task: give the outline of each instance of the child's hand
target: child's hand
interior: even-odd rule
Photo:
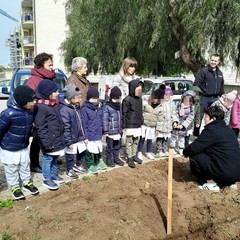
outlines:
[[[88,143],[88,139],[85,139],[84,142],[87,146]]]
[[[178,124],[179,123],[175,122],[173,124],[173,128],[177,128]]]
[[[177,127],[178,129],[182,129],[183,127],[183,125],[182,124],[178,124]]]
[[[73,149],[73,144],[72,144],[68,146],[68,148]]]
[[[196,124],[195,127],[198,128],[201,126],[198,124]]]

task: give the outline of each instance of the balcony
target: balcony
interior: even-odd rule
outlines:
[[[32,57],[25,57],[23,60],[23,65],[28,66],[34,65],[34,58]]]
[[[23,41],[23,45],[29,45],[30,43],[30,45],[34,44],[34,37],[32,36],[24,36],[22,40]]]
[[[27,8],[32,7],[33,3],[32,4],[32,0],[22,0],[21,4],[23,8]]]
[[[22,19],[21,17],[22,21],[22,26],[23,28],[32,29],[33,27],[33,13],[31,12],[26,13],[22,14]]]

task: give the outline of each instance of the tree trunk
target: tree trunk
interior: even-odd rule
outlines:
[[[183,25],[181,22],[181,19],[178,18],[174,16],[173,11],[173,7],[174,7],[169,1],[169,19],[171,24],[173,28],[177,39],[178,39],[180,48],[180,55],[183,61],[188,68],[193,72],[194,76],[195,76],[198,71],[201,67],[201,62],[200,62],[192,56],[187,46],[188,44],[188,42],[184,26]]]

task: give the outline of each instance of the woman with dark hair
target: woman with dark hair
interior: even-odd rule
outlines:
[[[219,191],[221,186],[230,186],[233,188],[237,188],[236,182],[240,180],[240,148],[236,137],[233,131],[225,123],[223,110],[218,106],[211,106],[204,110],[204,116],[205,126],[199,137],[192,143],[183,150],[183,155],[190,158],[190,167],[191,173],[197,177],[200,181],[207,182],[200,186],[199,187],[200,189],[205,190]]]
[[[137,62],[135,58],[131,57],[128,57],[123,60],[122,65],[119,71],[119,72],[113,80],[113,82],[112,87],[116,86],[120,88],[122,95],[122,99],[124,99],[129,93],[129,82],[136,78],[135,71],[137,66]]]
[[[35,66],[34,67],[31,71],[31,76],[27,82],[26,85],[35,90],[39,83],[40,82],[44,79],[48,79],[53,80],[56,76],[55,72],[53,70],[53,59],[52,55],[44,52],[39,54],[35,57],[34,62]],[[36,172],[41,173],[41,168],[39,162],[39,158],[40,148],[38,138],[36,133],[34,129],[33,133],[33,137],[30,148],[30,168],[32,172]]]

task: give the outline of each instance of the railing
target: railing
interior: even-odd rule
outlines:
[[[22,16],[22,22],[33,21],[33,13],[24,13]]]
[[[33,62],[34,58],[32,57],[25,57],[23,60],[24,64],[22,65],[34,65],[34,60]]]
[[[34,42],[34,37],[32,36],[24,36],[23,39],[23,44],[33,44]]]

